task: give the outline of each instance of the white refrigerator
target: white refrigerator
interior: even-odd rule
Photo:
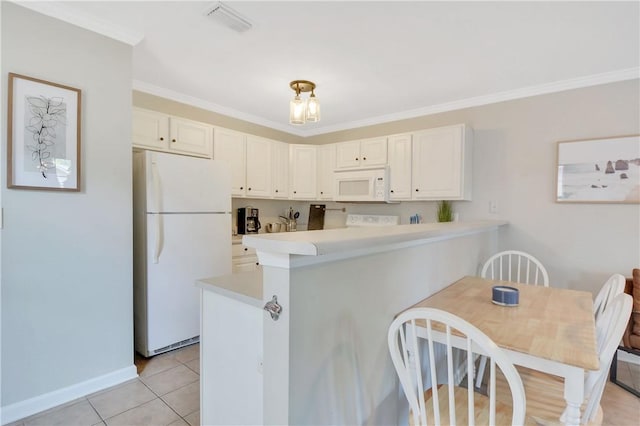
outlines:
[[[135,151],[133,155],[134,255],[134,334],[136,351],[145,356],[151,356],[199,341],[200,329],[200,292],[194,283],[199,279],[231,273],[231,172],[227,165],[213,160],[149,151]]]

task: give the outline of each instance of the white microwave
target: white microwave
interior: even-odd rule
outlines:
[[[334,173],[334,201],[353,202],[384,202],[389,203],[389,169],[387,165],[383,167],[355,169],[336,170]]]

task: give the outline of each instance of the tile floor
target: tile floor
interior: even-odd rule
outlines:
[[[9,426],[135,426],[200,426],[199,395],[199,345],[197,344],[148,359],[136,357],[135,362],[138,369],[139,378],[32,416],[10,424]],[[601,402],[604,414],[603,425],[635,425],[640,415],[640,399],[612,383],[608,381]],[[626,374],[635,386],[640,387],[640,366],[625,363],[618,366],[618,378]]]
[[[199,343],[147,359],[136,356],[135,363],[138,369],[139,378],[51,409],[10,424],[12,426],[117,426],[200,426],[199,395]]]

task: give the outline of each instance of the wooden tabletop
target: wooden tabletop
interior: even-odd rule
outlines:
[[[433,307],[452,313],[471,323],[490,337],[498,346],[542,358],[590,370],[597,370],[599,366],[596,348],[595,326],[592,296],[589,292],[530,285],[467,276],[417,304],[412,307]],[[492,303],[492,288],[496,285],[505,285],[517,288],[519,292],[519,305],[514,307],[500,306]]]

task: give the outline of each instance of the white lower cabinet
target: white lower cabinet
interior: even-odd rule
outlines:
[[[202,289],[201,295],[200,418],[200,425],[259,425],[263,423],[263,310],[259,307],[225,296],[213,291]]]
[[[255,249],[244,246],[241,242],[241,240],[234,240],[232,244],[232,272],[247,272],[256,270],[260,268],[258,258]]]
[[[412,200],[471,200],[472,134],[472,130],[465,125],[455,125],[416,132],[412,134]]]

